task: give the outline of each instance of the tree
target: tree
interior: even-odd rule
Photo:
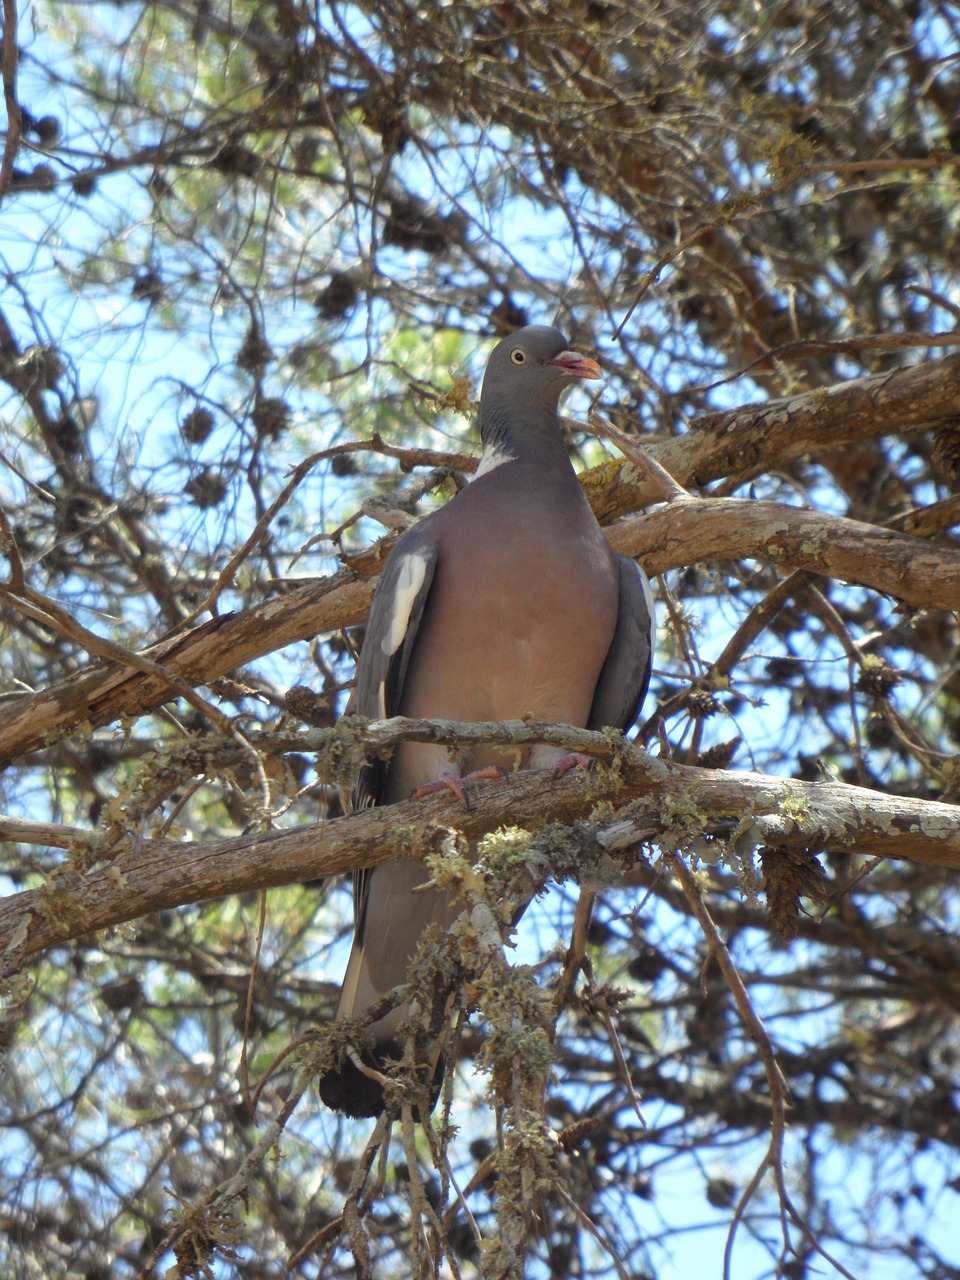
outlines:
[[[4,4],[2,407],[2,652],[4,1076],[3,1265],[8,1276],[264,1275],[675,1276],[698,1260],[716,1275],[948,1277],[960,1272],[948,1221],[960,1183],[957,767],[960,406],[957,185],[960,180],[956,5],[932,0],[640,6],[632,0],[554,5],[192,3],[16,6]],[[470,403],[489,337],[554,319],[607,373],[600,401],[568,400],[570,449],[610,540],[658,577],[662,629],[652,693],[635,743],[541,725],[337,724],[379,566],[396,531],[471,472]],[[440,965],[461,967],[456,1058],[434,1121],[359,1128],[320,1112],[310,1085],[334,1042],[327,1024],[350,923],[344,872],[402,850],[465,888],[459,939],[430,941],[411,980],[428,990]],[[470,811],[442,796],[344,818],[337,794],[364,754],[412,733],[456,742],[469,734],[573,742],[598,758],[597,770],[557,782],[527,772],[476,792]],[[514,953],[494,941],[511,896],[534,893]],[[486,833],[481,875],[458,858],[461,835]]]

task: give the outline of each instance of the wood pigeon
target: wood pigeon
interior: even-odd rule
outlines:
[[[648,686],[654,634],[654,609],[648,581],[634,560],[613,553],[585,498],[566,451],[557,412],[559,395],[573,380],[601,378],[599,364],[570,349],[557,329],[533,325],[518,330],[495,346],[486,368],[480,402],[482,458],[475,478],[447,504],[422,520],[397,542],[380,577],[361,653],[352,710],[376,719],[399,715],[469,721],[533,718],[595,729],[613,725],[625,730],[635,721]],[[337,1008],[336,1019],[355,1016],[404,981],[423,929],[431,923],[448,928],[461,908],[442,891],[413,892],[427,877],[417,862],[395,862],[361,872],[355,882],[355,936]],[[375,761],[364,769],[353,796],[353,808],[390,803],[445,786],[462,794],[462,780],[515,766],[515,753],[491,746],[468,750],[454,763],[444,746],[405,743],[386,761]],[[328,1106],[352,1116],[375,1116],[383,1110],[382,1087],[345,1057],[339,1069],[322,1077],[319,1094]],[[407,1010],[401,1006],[370,1027],[366,1064],[379,1068],[403,1055],[396,1031]],[[554,767],[561,754],[556,748],[533,747],[523,762],[529,768]]]

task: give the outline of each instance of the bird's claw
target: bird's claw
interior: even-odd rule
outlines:
[[[422,784],[412,791],[411,798],[416,799],[445,790],[451,791],[459,798],[466,808],[470,807],[468,797],[464,787],[465,783],[479,780],[496,779],[506,776],[506,770],[490,765],[462,776],[453,772],[445,773],[434,781]]]
[[[444,774],[437,780],[419,785],[411,793],[411,799],[420,799],[428,795],[434,794],[447,789],[452,792],[466,805],[466,798],[461,777],[455,774]]]
[[[585,768],[592,764],[592,757],[580,752],[569,752],[560,757],[556,763],[552,775],[554,780],[558,780],[573,768],[580,767]]]

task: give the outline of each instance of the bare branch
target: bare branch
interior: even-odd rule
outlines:
[[[332,577],[276,596],[251,610],[221,616],[181,637],[163,641],[145,651],[143,656],[182,680],[197,685],[204,684],[262,654],[336,628],[353,625],[365,619],[376,583],[349,570]],[[12,697],[0,709],[0,758],[10,760],[72,732],[79,723],[105,724],[121,716],[144,714],[170,697],[168,679],[139,673],[119,666],[95,666],[40,694]]]

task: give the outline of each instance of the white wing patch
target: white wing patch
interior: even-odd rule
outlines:
[[[640,569],[639,573],[643,593],[649,616],[649,629],[651,656],[652,662],[656,631],[656,608],[648,576]]]
[[[388,628],[381,641],[381,648],[386,657],[392,657],[400,647],[406,634],[414,602],[424,582],[427,568],[427,558],[422,554],[414,552],[404,558],[398,577],[391,604],[392,608]]]

